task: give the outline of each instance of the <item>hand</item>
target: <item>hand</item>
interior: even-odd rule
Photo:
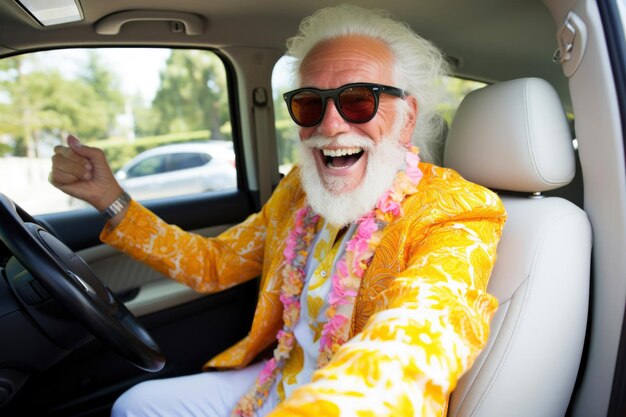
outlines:
[[[83,200],[95,207],[98,211],[102,211],[112,203],[122,192],[122,188],[115,178],[101,149],[82,145],[75,136],[69,135],[67,139],[68,146],[59,145],[54,148],[55,153],[52,158],[52,168],[49,178],[50,183],[70,196]]]

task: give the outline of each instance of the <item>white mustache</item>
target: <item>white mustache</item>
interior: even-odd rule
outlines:
[[[316,135],[302,141],[302,143],[305,147],[313,149],[320,149],[332,146],[337,147],[358,147],[367,151],[373,149],[375,145],[371,139],[356,135],[350,134],[345,134],[333,138],[329,138],[321,135]]]

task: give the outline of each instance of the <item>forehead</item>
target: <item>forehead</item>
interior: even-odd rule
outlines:
[[[300,67],[300,78],[302,86],[312,86],[320,88],[332,88],[353,82],[372,82],[386,84],[392,84],[392,55],[387,45],[380,40],[359,36],[348,36],[324,41],[315,46],[305,57]]]

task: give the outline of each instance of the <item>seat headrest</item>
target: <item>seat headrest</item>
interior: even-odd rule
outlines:
[[[472,92],[464,98],[451,124],[444,153],[444,166],[454,169],[467,179],[492,189],[521,192],[541,192],[556,189],[568,184],[573,179],[575,171],[575,156],[568,122],[559,98],[552,86],[542,79],[534,78],[524,78],[491,85]]]

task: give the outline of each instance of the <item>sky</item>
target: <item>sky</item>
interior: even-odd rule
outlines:
[[[122,82],[122,88],[126,91],[131,93],[140,92],[144,99],[151,100],[154,96],[159,83],[159,71],[165,67],[165,62],[170,53],[170,49],[143,48],[139,54],[135,48],[129,48],[127,49],[105,49],[101,50],[102,55],[104,60],[110,64],[110,68],[118,73]]]
[[[170,53],[169,49],[147,48],[142,48],[140,54],[136,48],[119,48],[115,49],[100,49],[99,52],[103,60],[113,72],[117,74],[123,90],[130,95],[140,92],[145,100],[151,100],[156,92],[159,82],[159,71],[164,68],[165,62]],[[61,50],[44,52],[41,59],[37,65],[44,68],[57,68],[70,79],[76,77],[86,61],[87,57],[85,50],[77,49],[67,49]]]

